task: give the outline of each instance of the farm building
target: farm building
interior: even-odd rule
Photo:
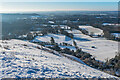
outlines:
[[[79,27],[83,33],[89,35],[93,37],[99,37],[104,35],[104,34],[103,30],[99,29],[100,28],[95,28],[91,26],[79,26]]]

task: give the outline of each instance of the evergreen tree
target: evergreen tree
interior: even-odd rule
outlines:
[[[81,53],[82,51],[81,47],[80,49],[78,49],[77,48],[76,53]]]
[[[73,39],[73,44],[77,49],[77,44]]]
[[[54,47],[56,51],[60,51],[61,50],[59,46],[58,47],[58,43],[57,45],[56,43]]]
[[[51,44],[55,44],[55,41],[53,37],[52,36],[50,42],[51,40]]]

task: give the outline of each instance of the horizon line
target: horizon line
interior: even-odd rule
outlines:
[[[80,11],[85,12],[86,11],[91,12],[89,11],[93,12],[91,11],[98,12],[104,12],[115,11],[120,12],[117,10],[47,10],[45,11],[17,11],[13,12],[15,11],[9,12],[0,12],[1,13],[21,13],[34,12],[70,12],[74,11],[72,12],[76,11]]]

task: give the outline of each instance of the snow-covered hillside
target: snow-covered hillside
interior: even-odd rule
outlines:
[[[73,30],[74,39],[76,42],[78,47],[81,48],[82,48],[82,50],[91,54],[96,57],[97,60],[106,61],[104,60],[108,58],[109,59],[114,57],[118,51],[118,42],[110,40],[107,40],[103,38],[93,38],[89,36],[85,35],[81,33],[77,34],[76,33],[75,35]],[[56,43],[60,43],[64,42],[66,43],[73,44],[73,40],[70,38],[64,35],[60,34],[47,34],[49,35],[42,36],[38,36],[32,41],[41,42],[50,42],[51,37],[53,37]],[[73,33],[72,32],[68,30],[68,32],[69,32]],[[93,45],[95,48],[92,48]],[[72,50],[74,50],[73,47]]]
[[[1,41],[0,44],[0,78],[13,78],[26,77],[39,78],[37,77],[44,78],[42,77],[51,78],[56,78],[60,77],[65,78],[63,77],[81,78],[97,78],[99,77],[106,78],[115,77],[100,71],[92,68],[83,64],[78,63],[67,58],[61,55],[56,55],[46,51],[43,50],[48,48],[44,48],[39,45],[35,44],[26,41],[16,40],[14,39],[12,40]]]
[[[72,39],[64,35],[60,34],[49,34],[44,36],[40,36],[34,37],[36,38],[32,41],[39,42],[50,42],[51,37],[53,37],[55,40],[55,42],[60,43],[64,42],[67,43],[71,43],[72,41]]]

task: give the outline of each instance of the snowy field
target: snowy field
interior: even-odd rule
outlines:
[[[92,38],[89,36],[85,35],[81,33],[77,34],[74,34],[74,39],[76,42],[79,48],[82,48],[82,50],[91,54],[95,57],[96,57],[97,60],[105,61],[105,59],[109,58],[107,59],[113,58],[116,54],[117,51],[118,53],[118,42],[110,40],[107,40],[103,38]],[[64,42],[66,43],[73,44],[73,40],[70,38],[64,35],[60,34],[47,34],[49,35],[42,36],[38,36],[32,41],[41,42],[50,42],[51,37],[53,37],[56,43],[60,43]],[[73,32],[69,31],[67,31],[71,33]],[[95,48],[92,48],[93,45]],[[75,32],[74,30],[73,33]]]
[[[98,28],[96,28],[92,26],[79,26],[80,29],[88,31],[89,36],[91,33],[94,33],[94,35],[103,35],[104,33],[102,32],[104,31]]]
[[[64,42],[67,43],[71,43],[72,41],[72,39],[64,35],[60,34],[49,34],[44,36],[40,36],[34,37],[36,38],[32,41],[39,42],[50,42],[52,36],[54,38],[55,42],[60,43]]]
[[[89,53],[96,57],[96,59],[103,61],[106,61],[104,60],[108,58],[109,59],[115,57],[115,56],[118,51],[118,42],[110,40],[108,40],[100,38],[86,38],[91,40],[92,41],[82,42],[79,41],[77,39],[76,42],[80,48],[84,49],[82,50]],[[78,37],[80,36],[78,35],[74,35]],[[92,46],[95,46],[95,48],[92,48]]]
[[[69,77],[74,78],[96,78],[100,77],[102,78],[106,78],[115,77],[100,71],[92,68],[83,64],[78,63],[71,60],[67,58],[62,56],[63,55],[56,55],[45,51],[40,49],[42,47],[39,45],[35,44],[25,41],[17,40],[13,39],[15,40],[8,40],[0,42],[0,74],[0,78],[17,78],[22,77],[27,78],[25,77],[34,78],[60,78],[58,77],[65,78]]]

